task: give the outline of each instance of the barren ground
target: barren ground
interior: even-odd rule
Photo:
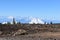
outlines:
[[[41,33],[37,33],[33,34],[23,35],[19,36],[21,35],[17,36],[7,37],[0,37],[0,40],[60,40],[60,32],[45,32]]]

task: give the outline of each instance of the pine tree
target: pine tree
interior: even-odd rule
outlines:
[[[13,18],[13,24],[17,24],[15,22],[15,18]]]
[[[51,21],[50,24],[53,24]]]

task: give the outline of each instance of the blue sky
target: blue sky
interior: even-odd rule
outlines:
[[[29,16],[36,17],[44,19],[53,19],[60,20],[60,0],[0,0],[0,16],[11,16],[18,17],[16,16],[28,17]]]

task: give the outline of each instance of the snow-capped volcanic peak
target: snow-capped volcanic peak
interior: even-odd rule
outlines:
[[[30,22],[28,23],[30,24],[34,24],[32,23],[39,24],[37,23],[41,24],[45,24],[44,23],[41,19],[37,18],[32,18]]]

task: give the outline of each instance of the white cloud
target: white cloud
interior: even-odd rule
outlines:
[[[41,19],[37,18],[32,18],[30,22],[28,23],[33,24],[33,23],[38,24],[39,23],[40,24],[44,24],[44,23]]]
[[[2,24],[7,24],[7,22],[3,22]]]
[[[8,16],[8,19],[13,19],[15,17],[11,16]]]

